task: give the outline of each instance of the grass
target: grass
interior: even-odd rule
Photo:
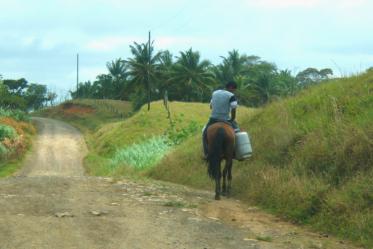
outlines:
[[[256,240],[268,242],[272,242],[273,240],[271,236],[258,236],[257,235]]]
[[[200,133],[203,126],[207,121],[210,111],[208,104],[196,103],[170,102],[171,116],[171,120],[167,116],[167,112],[164,107],[162,101],[156,101],[151,104],[151,110],[147,111],[146,105],[137,113],[125,120],[104,125],[92,135],[90,141],[92,150],[88,158],[101,158],[97,163],[92,160],[87,161],[89,171],[95,175],[103,173],[106,175],[134,174],[133,170],[128,167],[132,165],[135,169],[148,170],[172,150],[185,142],[190,137]],[[114,167],[107,162],[111,160],[116,165],[112,171],[106,169]],[[252,111],[242,107],[241,112],[248,114]],[[155,138],[167,137],[167,141],[160,139]],[[198,140],[198,144],[202,143]]]
[[[5,177],[11,175],[21,168],[24,157],[26,152],[30,149],[31,145],[32,138],[36,132],[34,127],[28,120],[25,114],[17,111],[16,112],[8,111],[5,113],[10,115],[2,115],[6,112],[1,112],[0,121],[0,177]],[[13,112],[17,115],[12,115]]]
[[[306,90],[294,97],[275,102],[255,112],[249,117],[243,119],[240,123],[242,129],[249,131],[251,136],[254,154],[249,161],[233,163],[233,193],[236,197],[261,207],[287,219],[301,224],[305,224],[319,230],[352,240],[369,248],[373,247],[373,179],[373,72],[361,75],[334,80]],[[212,190],[212,183],[206,175],[206,168],[199,157],[201,149],[199,134],[179,146],[170,154],[165,156],[157,166],[147,172],[150,177]]]
[[[126,164],[131,166],[138,170],[142,170],[150,167],[160,161],[163,157],[170,149],[170,145],[166,137],[161,136],[159,137],[154,137],[147,140],[139,144],[134,144],[128,147],[121,149],[117,150],[113,157],[112,162],[112,167],[118,167],[122,164]]]
[[[169,207],[182,208],[186,207],[186,204],[182,202],[176,201],[169,201],[165,203],[164,202],[164,206]]]

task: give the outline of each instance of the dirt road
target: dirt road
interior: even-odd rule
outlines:
[[[109,178],[86,177],[83,173],[82,159],[87,151],[82,137],[76,129],[59,121],[38,118],[39,135],[32,152],[25,161],[25,167],[17,176],[0,180],[0,249],[46,248],[51,249],[69,248],[86,249],[163,248],[254,248],[259,249],[304,248],[355,248],[343,242],[317,234],[310,233],[262,212],[254,207],[248,207],[236,200],[228,199],[214,202],[212,192],[198,191],[182,186],[147,180],[136,181],[124,180],[115,182]]]

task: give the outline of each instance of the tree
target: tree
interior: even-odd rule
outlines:
[[[29,110],[30,109],[36,110],[41,108],[46,100],[47,88],[45,85],[42,85],[33,83],[29,85],[25,94],[26,99]]]
[[[247,86],[246,88],[248,92],[246,95],[249,98],[245,100],[247,105],[260,106],[267,103],[269,101],[275,96],[279,96],[281,91],[280,90],[280,86],[276,80],[276,76],[277,70],[276,66],[274,64],[262,61],[260,63],[253,65],[248,68],[248,75],[250,75],[247,80]]]
[[[173,93],[175,97],[177,96],[180,100],[187,101],[201,101],[205,100],[207,96],[209,97],[211,91],[216,81],[213,74],[210,70],[211,63],[207,60],[201,60],[199,52],[194,52],[191,48],[185,52],[180,52],[180,56],[178,57],[176,62],[172,68],[170,75],[169,81],[174,89]]]
[[[49,91],[48,93],[47,91],[46,100],[46,101],[50,103],[50,106],[53,106],[54,105],[54,101],[57,97],[57,94],[54,92]]]
[[[298,92],[300,88],[296,79],[296,78],[291,75],[291,71],[289,70],[282,70],[277,74],[276,79],[277,83],[278,82],[280,89],[280,94],[283,96],[293,96]]]
[[[319,70],[315,68],[308,68],[296,74],[296,78],[299,83],[299,85],[303,87],[307,87],[311,85],[319,83],[322,81],[329,79],[329,75],[333,75],[333,71],[329,68],[326,68]]]
[[[160,52],[156,53],[154,51],[153,42],[150,44],[139,44],[135,42],[134,45],[130,45],[131,52],[134,58],[129,58],[126,62],[128,63],[129,83],[129,90],[134,92],[135,95],[141,96],[145,96],[140,92],[147,92],[148,106],[148,110],[150,107],[151,93],[155,91],[156,87],[154,84],[158,81],[159,69],[159,61],[161,54]],[[140,105],[143,100],[141,99],[137,106]]]
[[[107,68],[113,80],[111,90],[113,91],[111,95],[113,99],[128,99],[128,94],[126,94],[126,86],[128,74],[128,66],[126,62],[120,58],[108,63],[107,64]]]
[[[28,83],[26,79],[22,78],[21,79],[15,80],[8,79],[4,80],[3,79],[3,84],[8,86],[10,92],[17,95],[21,96],[24,90],[28,87]]]
[[[170,77],[171,71],[174,64],[173,57],[173,55],[167,50],[160,52],[158,72],[159,72],[158,80],[158,84],[157,84],[160,96],[165,94],[166,89],[168,92],[169,85],[167,84]]]
[[[214,67],[214,72],[218,81],[221,85],[225,85],[229,81],[233,80],[237,82],[237,81],[242,80],[247,76],[247,72],[248,68],[258,63],[260,58],[260,57],[252,55],[253,56],[248,56],[244,54],[242,55],[239,54],[238,50],[233,50],[229,52],[227,57],[220,56],[223,60],[222,63]]]

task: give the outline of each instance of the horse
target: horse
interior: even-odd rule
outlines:
[[[218,122],[209,126],[207,130],[208,155],[207,159],[208,167],[208,174],[211,179],[215,180],[215,200],[220,200],[220,194],[229,196],[231,188],[232,174],[232,168],[234,153],[235,137],[235,133],[233,129],[229,124],[222,122]],[[220,184],[221,180],[221,161],[225,158],[225,166],[223,172],[223,176],[222,193]],[[228,177],[228,185],[226,185],[226,180]]]

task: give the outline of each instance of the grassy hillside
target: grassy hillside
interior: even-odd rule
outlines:
[[[369,248],[373,248],[373,76],[373,72],[362,75],[332,81],[307,90],[296,97],[277,102],[255,112],[251,118],[244,119],[241,123],[241,127],[250,133],[253,145],[254,155],[250,161],[234,163],[233,174],[233,191],[235,196],[265,208],[286,218],[302,224],[307,224],[317,229],[359,242]],[[158,165],[147,172],[149,176],[159,179],[181,183],[203,188],[213,188],[206,175],[206,169],[199,158],[200,144],[200,136],[194,136],[166,156]]]
[[[127,154],[128,150],[135,157],[141,158],[151,153],[155,149],[161,153],[168,154],[180,145],[170,144],[166,141],[158,141],[156,138],[160,136],[166,136],[181,142],[188,137],[196,134],[200,134],[203,126],[207,121],[210,111],[208,104],[196,103],[170,102],[170,118],[168,118],[168,113],[164,106],[162,101],[152,102],[150,111],[147,110],[147,106],[145,106],[138,112],[131,117],[123,121],[111,123],[105,125],[91,136],[89,140],[91,151],[86,160],[86,164],[90,173],[94,175],[102,175],[113,174],[112,169],[108,167],[110,159],[116,159],[122,154]],[[122,164],[116,167],[115,175],[128,174],[128,168],[125,161],[132,161],[127,157],[121,160]],[[246,108],[241,108],[239,112],[244,116],[248,116],[251,111]],[[157,156],[150,158],[146,160],[155,160]],[[201,159],[201,150],[197,154]],[[143,153],[141,152],[144,148],[148,148]],[[202,142],[199,140],[198,145]]]
[[[19,111],[5,110],[0,108],[0,177],[4,177],[10,175],[20,168],[22,159],[23,159],[24,155],[31,145],[31,138],[35,133],[35,129],[25,114]]]

